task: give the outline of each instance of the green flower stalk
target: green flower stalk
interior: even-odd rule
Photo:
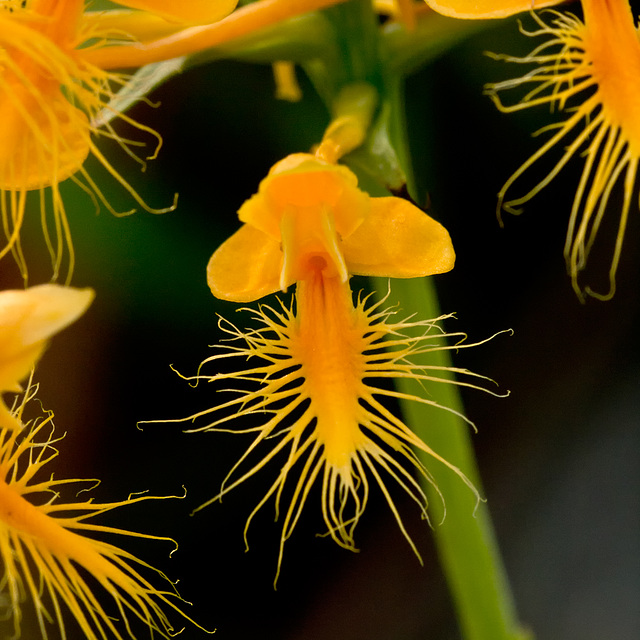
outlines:
[[[459,621],[462,637],[466,640],[525,640],[534,636],[519,622],[490,517],[490,502],[477,502],[474,495],[444,468],[431,464],[429,468],[433,478],[433,485],[425,485],[434,534],[443,571],[450,589]],[[431,405],[401,402],[403,417],[414,432],[459,469],[473,482],[477,490],[481,491],[480,477],[471,442],[469,424],[462,418],[464,411],[458,388],[454,385],[443,384],[429,386],[429,395],[433,402],[451,408],[449,412],[434,411]],[[422,279],[397,281],[394,285],[394,295],[404,312],[432,315],[440,312],[433,281]],[[417,360],[425,366],[438,367],[447,372],[451,371],[449,352],[445,349],[434,349]],[[397,381],[399,390],[409,394],[416,382],[407,379]]]

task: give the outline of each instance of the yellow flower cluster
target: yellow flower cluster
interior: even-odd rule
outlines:
[[[0,250],[0,258],[12,251],[26,281],[28,270],[19,239],[30,191],[38,194],[45,238],[53,263],[55,280],[62,266],[65,246],[68,252],[68,279],[72,275],[74,260],[71,236],[59,187],[64,180],[72,179],[115,214],[100,189],[83,165],[90,154],[133,196],[138,205],[152,211],[97,146],[94,137],[99,136],[115,139],[129,156],[136,157],[136,144],[119,136],[110,124],[100,129],[95,124],[98,120],[118,118],[140,131],[151,135],[157,140],[147,159],[155,158],[162,139],[145,125],[136,122],[112,106],[113,97],[127,82],[129,76],[110,72],[91,62],[91,55],[101,51],[108,53],[115,43],[128,49],[151,45],[154,40],[193,25],[216,21],[234,9],[237,0],[192,1],[183,3],[131,1],[118,3],[136,11],[86,12],[84,0],[31,0],[24,2],[4,1],[0,13],[0,50],[2,54],[0,73],[0,213],[7,242]]]
[[[409,200],[395,195],[372,196],[363,189],[348,154],[387,144],[375,122],[389,105],[384,75],[349,71],[335,85],[329,125],[313,150],[299,150],[276,162],[237,213],[242,226],[212,254],[205,272],[211,293],[218,299],[246,304],[295,288],[290,303],[281,298],[249,310],[258,327],[243,329],[220,319],[220,328],[229,337],[189,380],[224,384],[214,406],[177,421],[198,421],[189,431],[233,431],[254,437],[205,508],[279,458],[282,466],[247,520],[245,535],[255,514],[271,500],[282,517],[276,581],[280,573],[284,549],[317,485],[320,490],[320,510],[328,536],[345,549],[355,550],[354,532],[375,488],[382,494],[410,547],[420,557],[396,503],[393,484],[408,495],[428,521],[428,490],[440,494],[423,454],[457,475],[479,501],[481,496],[466,473],[416,434],[396,406],[414,403],[435,406],[472,424],[454,408],[439,405],[428,396],[428,385],[445,383],[483,389],[477,375],[462,369],[418,363],[424,354],[473,346],[460,333],[446,333],[439,318],[410,317],[383,299],[351,290],[351,277],[422,278],[451,271],[456,257],[446,228]],[[163,140],[156,131],[126,114],[133,69],[209,50],[277,26],[301,14],[325,9],[351,0],[259,0],[236,7],[237,0],[118,0],[119,8],[99,9],[84,0],[1,0],[0,5],[0,216],[4,238],[0,245],[0,265],[17,269],[26,288],[0,291],[0,582],[9,603],[15,638],[20,636],[27,598],[44,639],[53,623],[65,638],[65,618],[70,614],[88,640],[137,638],[136,624],[167,638],[176,634],[167,612],[193,623],[172,585],[158,589],[151,580],[167,577],[120,547],[100,540],[102,535],[160,540],[165,538],[98,524],[95,516],[154,497],[140,496],[109,503],[60,499],[60,489],[79,480],[40,478],[58,456],[50,412],[29,418],[37,390],[32,373],[52,337],[81,317],[93,302],[94,290],[71,288],[75,254],[61,186],[67,180],[115,215],[119,215],[86,165],[90,158],[143,209],[160,214],[176,207],[151,208],[101,147],[101,140],[114,140],[125,154],[142,164],[156,157]],[[494,56],[534,67],[519,78],[488,85],[485,91],[503,113],[544,105],[566,114],[566,121],[546,127],[549,138],[508,180],[498,195],[498,212],[520,213],[521,206],[547,186],[576,155],[584,164],[570,212],[564,256],[577,296],[612,297],[625,232],[635,193],[640,153],[639,105],[640,41],[628,0],[582,0],[582,17],[548,8],[559,0],[425,0],[376,0],[374,9],[410,33],[436,12],[458,19],[502,18],[529,10],[537,27],[529,36],[545,40],[527,57]],[[589,256],[618,187],[623,189],[616,238],[611,254],[608,289],[602,294],[582,282]],[[28,287],[30,244],[23,233],[33,212],[40,220],[55,282]],[[561,157],[539,182],[520,196],[511,197],[512,190],[538,161],[560,147]],[[273,60],[280,95],[292,101],[300,98],[291,60]],[[118,122],[152,138],[152,150],[140,157],[140,143],[121,134]],[[425,393],[400,392],[393,384],[413,379]],[[525,91],[515,102],[505,104],[504,93]],[[42,493],[52,496],[44,505],[33,498]]]
[[[118,546],[90,536],[94,534],[160,540],[164,538],[94,523],[95,517],[122,506],[154,498],[145,495],[116,502],[95,504],[91,499],[68,501],[59,498],[63,486],[82,481],[42,476],[58,455],[51,413],[31,417],[37,405],[34,398],[39,385],[32,383],[32,372],[52,336],[82,316],[94,298],[93,290],[50,284],[0,292],[0,551],[1,581],[16,638],[20,637],[23,617],[23,601],[28,597],[43,639],[49,637],[49,624],[54,623],[65,638],[65,621],[71,613],[85,639],[138,637],[137,623],[147,631],[171,638],[176,632],[165,611],[172,610],[185,620],[182,601],[169,581],[164,591],[151,584],[154,573],[165,576]],[[87,12],[84,0],[4,0],[0,5],[0,216],[6,241],[0,248],[0,259],[12,252],[26,284],[28,269],[20,238],[25,216],[31,214],[31,193],[35,194],[55,279],[61,270],[66,246],[68,253],[68,279],[73,271],[73,249],[59,184],[70,179],[113,211],[84,165],[90,154],[143,206],[147,206],[96,145],[95,137],[113,138],[133,157],[136,144],[120,137],[109,123],[115,117],[156,138],[159,149],[160,137],[146,126],[136,122],[111,105],[118,90],[126,86],[129,76],[104,70],[88,61],[87,54],[115,46],[144,47],[154,40],[200,24],[217,21],[235,8],[236,0],[208,0],[177,3],[160,0],[134,0],[119,3],[128,9]],[[104,606],[96,593],[101,590],[112,599],[113,610]],[[41,495],[48,495],[48,501],[41,504]]]

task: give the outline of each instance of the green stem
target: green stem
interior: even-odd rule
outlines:
[[[448,583],[464,640],[524,640],[533,636],[519,623],[508,581],[495,537],[487,504],[480,502],[458,476],[423,452],[417,451],[418,456],[433,475],[435,483],[445,500],[444,506],[439,494],[429,482],[421,480],[428,499],[435,539],[444,575]],[[470,438],[470,425],[452,412],[420,403],[401,401],[401,408],[406,424],[441,456],[461,470],[481,492],[480,478]],[[403,82],[396,76],[388,75],[384,100],[388,105],[388,118],[384,129],[408,180],[409,190],[415,194],[406,126],[404,118]],[[394,280],[393,296],[406,316],[415,312],[419,318],[434,318],[441,315],[432,278]],[[464,416],[464,409],[457,385],[444,383],[431,385],[428,390],[430,399]],[[421,363],[444,367],[450,367],[449,350],[436,350],[424,356],[429,360]],[[415,391],[410,380],[398,380],[398,391],[411,393]],[[386,291],[388,285],[378,280],[374,290]],[[453,382],[455,374],[447,372],[445,377]]]
[[[430,455],[417,451],[418,455],[429,470],[445,500],[446,516],[440,496],[428,482],[422,481],[428,498],[434,534],[441,562],[455,605],[463,638],[467,640],[522,640],[533,637],[519,624],[505,571],[500,557],[486,502],[477,503],[476,497],[456,474],[442,465],[436,465]],[[401,406],[406,424],[440,455],[460,469],[481,490],[478,471],[470,439],[470,426],[455,414],[434,407],[414,402],[404,402]],[[434,287],[430,278],[404,280],[395,280],[393,284],[393,299],[398,301],[403,314],[418,313],[420,318],[440,316],[440,312]],[[430,399],[445,407],[464,413],[458,387],[454,384],[433,384],[428,389]],[[450,366],[449,352],[442,350],[430,353],[428,364],[440,366]],[[415,391],[410,382],[401,380],[397,384],[400,391],[410,393]],[[381,280],[375,283],[377,291],[386,291],[387,284]]]

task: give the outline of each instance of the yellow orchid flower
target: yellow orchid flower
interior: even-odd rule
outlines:
[[[28,191],[38,191],[46,241],[54,263],[54,279],[60,270],[65,243],[69,251],[69,276],[74,268],[71,238],[58,185],[70,177],[111,210],[102,193],[83,167],[87,155],[93,155],[102,165],[134,198],[139,205],[151,210],[97,147],[91,134],[99,134],[117,141],[131,157],[135,157],[135,143],[121,138],[109,124],[99,131],[93,121],[104,109],[114,112],[109,103],[117,91],[127,83],[127,76],[108,72],[88,60],[90,52],[109,50],[114,42],[126,47],[138,47],[187,25],[217,20],[234,8],[236,0],[216,0],[172,3],[165,1],[144,0],[122,1],[122,5],[139,7],[147,11],[105,11],[85,14],[85,0],[32,0],[21,2],[3,1],[0,12],[0,53],[2,60],[0,71],[0,213],[7,242],[0,250],[0,258],[12,250],[26,280],[27,268],[20,246],[20,232],[25,214]],[[161,140],[155,132],[121,113],[113,113],[127,124],[154,137],[157,141],[149,159],[157,153]],[[53,215],[53,224],[46,221],[47,215]],[[50,187],[50,196],[43,191]]]
[[[22,390],[20,382],[26,378],[44,351],[49,340],[52,336],[73,322],[86,311],[93,299],[95,293],[90,289],[76,289],[58,285],[48,284],[34,287],[24,290],[7,290],[0,292],[0,394],[7,392],[17,393]],[[9,410],[0,396],[0,429],[20,429],[21,425]]]
[[[416,277],[446,272],[453,267],[455,256],[447,230],[406,200],[393,197],[372,198],[357,187],[357,178],[347,167],[330,163],[310,154],[292,154],[276,164],[261,184],[258,193],[240,207],[239,218],[246,224],[214,253],[208,265],[208,282],[213,294],[218,298],[240,302],[252,301],[322,273],[325,280],[336,277],[335,284],[341,286],[347,283],[349,274],[397,277]]]
[[[91,500],[66,502],[59,498],[62,486],[88,481],[55,479],[41,472],[59,455],[54,445],[61,439],[53,436],[52,413],[19,431],[0,429],[0,559],[4,573],[2,580],[3,590],[8,602],[6,609],[13,616],[14,638],[20,637],[24,595],[30,598],[43,639],[48,638],[47,626],[55,623],[64,639],[67,608],[87,640],[103,640],[108,636],[120,640],[158,634],[169,639],[176,634],[164,610],[170,609],[191,622],[178,605],[181,601],[171,584],[166,591],[157,589],[144,574],[156,572],[166,580],[163,574],[118,546],[87,535],[125,536],[153,540],[169,539],[106,526],[92,521],[95,517],[123,506],[158,498],[140,496],[113,503],[96,503]],[[24,408],[37,389],[31,386],[13,415],[15,422],[22,422]],[[112,601],[110,605],[103,604],[97,595],[103,589]],[[53,496],[45,503],[38,498],[48,493]],[[137,619],[142,626],[142,634],[136,634]]]
[[[501,111],[511,112],[545,104],[568,112],[565,122],[547,127],[554,133],[511,177],[500,191],[498,209],[518,214],[521,206],[547,185],[574,156],[584,157],[584,166],[572,206],[564,253],[574,289],[580,298],[586,294],[602,299],[610,298],[615,293],[615,280],[640,160],[640,127],[638,117],[640,98],[640,40],[628,0],[582,0],[584,21],[571,14],[554,13],[549,24],[535,16],[539,29],[530,35],[551,37],[526,58],[500,57],[511,62],[539,65],[521,78],[489,85],[486,90]],[[623,185],[623,198],[609,271],[609,289],[603,294],[580,284],[579,275],[585,269],[615,187]],[[560,147],[562,155],[551,171],[524,196],[508,199],[507,194],[517,180],[533,165],[550,151]],[[499,94],[507,89],[528,88],[527,95],[514,105],[504,105]],[[578,133],[574,141],[568,138],[576,129]]]
[[[424,0],[429,7],[441,14],[455,18],[464,19],[479,19],[504,18],[519,13],[556,5],[565,0]]]
[[[200,508],[213,502],[253,475],[281,452],[288,452],[281,471],[247,521],[274,495],[278,514],[288,480],[295,471],[281,534],[277,579],[285,546],[316,480],[322,485],[321,511],[330,536],[341,546],[354,550],[353,531],[368,502],[371,476],[385,497],[404,536],[419,557],[386,485],[389,478],[399,484],[419,505],[426,519],[426,496],[405,462],[428,480],[430,476],[412,449],[419,448],[453,470],[474,490],[469,480],[422,441],[385,405],[384,398],[410,400],[435,405],[430,399],[394,391],[375,381],[410,377],[421,384],[441,381],[439,368],[411,364],[414,355],[442,348],[443,333],[436,320],[394,319],[397,312],[359,297],[355,303],[349,283],[351,274],[376,275],[406,278],[446,272],[453,267],[455,256],[449,235],[443,227],[411,203],[396,197],[371,197],[358,188],[356,176],[348,169],[311,154],[297,153],[277,162],[254,195],[238,211],[244,225],[213,254],[208,266],[208,282],[215,297],[246,303],[296,283],[295,305],[262,306],[253,313],[260,327],[245,332],[221,320],[221,328],[230,335],[232,343],[202,363],[201,367],[235,357],[241,363],[239,372],[195,375],[195,380],[238,382],[237,396],[187,420],[210,416],[210,423],[193,431],[227,431],[226,422],[244,418],[252,425],[243,430],[256,436],[247,451],[233,467],[219,494]],[[267,443],[273,443],[269,452],[251,466],[250,456]],[[459,349],[464,336],[453,335]]]

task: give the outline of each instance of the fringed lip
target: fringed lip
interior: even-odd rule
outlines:
[[[164,574],[119,546],[102,540],[102,536],[132,537],[176,543],[169,538],[111,527],[94,522],[93,518],[112,510],[144,501],[180,497],[166,496],[131,495],[125,500],[109,503],[97,503],[90,499],[68,502],[60,498],[61,489],[66,485],[88,482],[95,486],[96,480],[57,479],[42,473],[58,456],[56,445],[62,438],[54,437],[51,412],[27,424],[22,423],[25,406],[37,395],[37,385],[29,386],[13,411],[14,418],[23,425],[22,431],[0,429],[0,559],[4,567],[3,583],[10,603],[16,637],[20,636],[23,601],[26,593],[30,600],[43,638],[48,638],[47,628],[52,623],[58,626],[61,634],[65,637],[66,609],[71,614],[87,640],[103,639],[108,635],[121,640],[125,637],[133,638],[136,618],[148,629],[168,639],[177,633],[169,618],[169,611],[197,626],[182,610],[183,601]],[[165,589],[159,589],[150,582],[154,575],[167,583]],[[51,494],[43,505],[32,500],[32,495]],[[101,591],[110,596],[110,604],[104,603]]]
[[[219,326],[230,338],[217,348],[217,353],[206,359],[190,382],[211,382],[230,399],[222,400],[215,406],[179,421],[195,423],[189,432],[226,432],[254,436],[242,457],[232,466],[218,494],[198,508],[205,508],[268,467],[279,467],[276,477],[247,519],[245,541],[254,515],[273,499],[277,516],[283,514],[276,577],[278,581],[286,542],[292,534],[316,484],[321,486],[320,508],[328,535],[340,546],[355,551],[355,529],[375,486],[388,504],[401,531],[418,557],[419,553],[394,502],[395,485],[408,494],[417,505],[423,517],[428,518],[426,495],[411,470],[431,483],[431,474],[414,453],[415,447],[431,455],[436,463],[447,466],[480,498],[471,481],[412,432],[392,409],[397,400],[439,405],[419,393],[423,384],[455,383],[494,393],[483,384],[487,379],[465,370],[453,369],[463,379],[452,383],[441,368],[412,364],[413,357],[437,349],[458,349],[473,346],[460,334],[445,334],[437,324],[441,318],[426,320],[411,318],[396,320],[399,310],[385,307],[387,297],[373,304],[370,297],[353,300],[349,285],[336,278],[324,278],[320,271],[315,278],[298,284],[294,304],[250,309],[258,325],[245,331],[222,319]],[[387,384],[398,378],[411,378],[417,381],[416,395],[396,392]],[[239,365],[232,372],[207,374],[207,369],[221,365],[223,360]],[[443,346],[442,339],[452,338],[451,346]]]

